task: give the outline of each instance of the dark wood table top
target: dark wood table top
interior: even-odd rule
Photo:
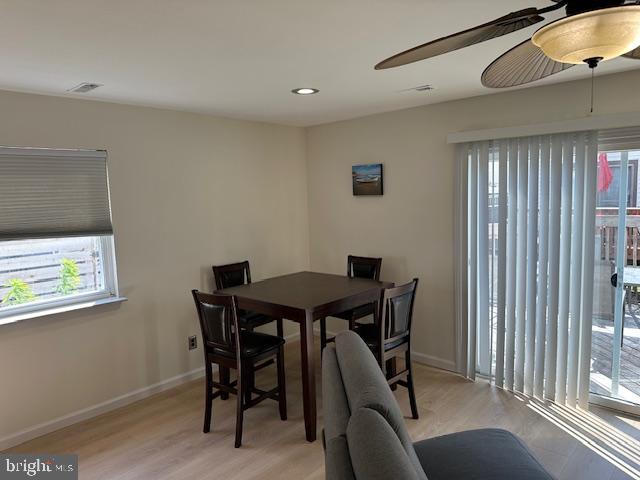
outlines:
[[[345,276],[305,271],[267,279],[262,281],[221,290],[218,292],[237,296],[238,308],[264,314],[276,318],[285,318],[299,323],[303,393],[303,403],[306,437],[308,441],[314,441],[316,437],[317,411],[316,406],[313,322],[369,303],[379,301],[381,289],[392,286],[390,283]]]
[[[274,305],[279,305],[298,310],[316,310],[347,298],[369,293],[373,290],[379,290],[383,287],[392,286],[387,282],[357,278],[350,278],[346,276],[304,271],[272,278],[248,284],[221,290],[220,292]]]

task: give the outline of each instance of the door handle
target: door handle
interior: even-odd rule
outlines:
[[[618,273],[614,273],[611,277],[610,279],[611,285],[615,288],[617,288],[618,284]]]

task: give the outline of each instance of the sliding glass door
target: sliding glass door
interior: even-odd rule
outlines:
[[[464,280],[467,345],[464,363],[468,377],[483,376],[505,389],[571,406],[587,408],[590,401],[640,414],[640,138],[640,129],[621,129],[596,132],[567,133],[469,143],[461,147],[459,160],[463,188],[459,190],[464,222],[459,238],[467,260],[461,263],[459,278]]]
[[[590,389],[592,393],[592,401],[640,414],[640,215],[638,166],[640,159],[640,149],[608,148],[605,140],[598,157],[598,187],[596,209],[596,252],[594,270],[594,300],[591,357]]]

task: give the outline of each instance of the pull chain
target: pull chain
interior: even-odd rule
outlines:
[[[591,94],[590,109],[590,113],[593,113],[594,109],[594,82],[595,72],[595,68],[591,68],[591,74],[592,72],[591,79]]]
[[[592,71],[591,80],[591,96],[590,113],[593,113],[594,109],[594,85],[595,69],[598,65],[603,59],[602,57],[593,57],[584,60],[584,61]]]

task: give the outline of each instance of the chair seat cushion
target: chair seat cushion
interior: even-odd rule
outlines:
[[[379,328],[376,324],[370,323],[368,324],[356,324],[355,328],[355,332],[361,337],[370,348],[374,348],[378,345],[379,339]],[[407,341],[407,338],[401,338],[386,345],[385,348],[387,350],[391,349]]]
[[[241,328],[248,328],[246,327],[254,328],[263,325],[267,324],[275,320],[275,319],[269,316],[262,314],[254,312],[243,310],[238,310],[238,319]]]
[[[460,432],[420,441],[414,444],[417,455],[429,480],[546,480],[553,480],[552,476],[547,472],[518,437],[507,431],[499,429],[482,429]]]
[[[242,353],[242,357],[250,357],[257,356],[272,350],[276,350],[277,348],[285,343],[284,339],[277,336],[256,332],[240,331],[241,336],[240,340]],[[213,348],[213,352],[219,355],[231,357],[235,357],[235,353],[217,348]]]
[[[371,303],[340,313],[340,314],[335,315],[335,317],[347,320],[351,320],[352,319],[357,320],[365,317],[374,314],[375,308],[375,304]]]

